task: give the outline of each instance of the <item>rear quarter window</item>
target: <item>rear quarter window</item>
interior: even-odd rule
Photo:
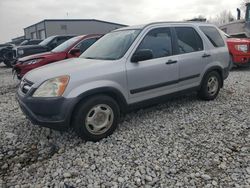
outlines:
[[[213,45],[215,47],[224,47],[225,45],[224,41],[219,32],[215,27],[209,26],[201,26],[199,27],[201,30],[206,36]]]

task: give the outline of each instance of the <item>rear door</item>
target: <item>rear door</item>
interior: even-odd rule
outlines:
[[[201,31],[205,34],[207,38],[210,42],[212,46],[210,50],[211,52],[212,58],[210,61],[210,62],[214,61],[215,62],[219,62],[223,64],[224,64],[224,68],[229,67],[229,62],[230,62],[229,58],[229,54],[228,49],[225,42],[222,37],[218,30],[215,27],[211,26],[200,26]]]
[[[130,59],[126,64],[127,72],[127,78],[129,91],[129,95],[131,102],[135,102],[151,98],[165,94],[171,92],[171,89],[176,89],[177,84],[179,76],[178,64],[173,55],[172,32],[170,27],[160,27],[158,28],[150,29],[143,35],[142,39],[137,47],[132,54],[139,50],[147,49],[152,51],[153,55],[153,59],[132,63]]]
[[[179,68],[179,85],[180,89],[185,89],[189,88],[194,87],[200,84],[200,80],[201,74],[205,67],[207,63],[210,56],[209,52],[204,48],[204,43],[202,39],[196,30],[196,29],[191,26],[176,26],[174,27],[175,33],[175,37],[177,45],[178,58]]]

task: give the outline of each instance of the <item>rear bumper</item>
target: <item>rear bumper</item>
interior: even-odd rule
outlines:
[[[75,102],[75,100],[73,99],[67,99],[63,97],[47,98],[34,98],[30,96],[25,96],[19,89],[18,91],[16,97],[21,109],[26,116],[33,124],[58,130],[64,130],[70,127],[70,122],[71,116]]]
[[[248,52],[247,54],[237,55],[233,56],[233,62],[235,65],[242,66],[250,66],[250,55]]]

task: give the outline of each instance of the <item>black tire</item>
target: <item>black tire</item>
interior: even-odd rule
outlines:
[[[204,78],[201,84],[201,87],[199,91],[198,92],[198,97],[203,100],[214,100],[217,96],[219,92],[222,85],[222,79],[220,75],[217,71],[212,71],[208,73],[207,73]],[[215,78],[218,82],[218,86],[213,86],[217,89],[213,92],[209,91],[209,81],[213,78]]]
[[[12,68],[14,63],[15,65],[16,59],[14,59],[13,55],[13,51],[12,50],[8,50],[3,53],[4,63],[6,66],[11,68],[11,66]]]
[[[12,66],[11,62],[7,60],[4,60],[4,65],[5,63],[6,67],[11,68]]]
[[[98,141],[112,134],[117,127],[119,121],[120,115],[120,110],[118,105],[114,99],[108,96],[104,95],[98,95],[91,97],[87,98],[80,103],[77,107],[75,111],[74,111],[72,124],[73,128],[79,136],[85,140],[90,141]],[[90,130],[90,126],[87,127],[86,123],[87,119],[87,117],[93,108],[94,108],[99,105],[105,105],[109,107],[109,110],[112,110],[113,114],[112,123],[110,123],[109,128],[104,132],[100,134],[93,134]],[[110,119],[110,117],[107,118]]]

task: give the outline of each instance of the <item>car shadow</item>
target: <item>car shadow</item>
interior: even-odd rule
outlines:
[[[249,72],[250,70],[250,66],[248,67],[234,67],[229,71],[232,72],[240,71],[243,72]]]

